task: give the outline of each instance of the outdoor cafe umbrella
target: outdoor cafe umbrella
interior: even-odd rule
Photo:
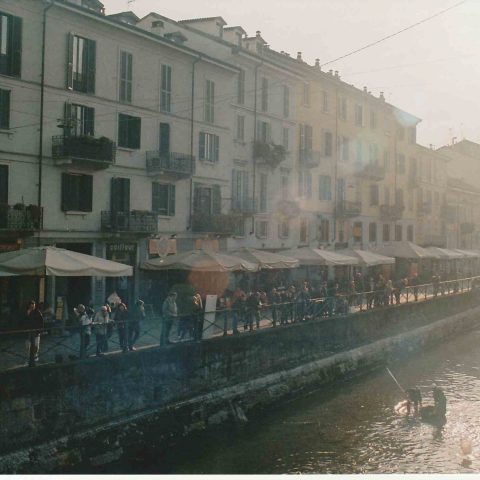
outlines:
[[[433,247],[428,247],[425,249],[433,255],[438,259],[449,260],[454,260],[464,258],[466,257],[466,255],[462,253],[453,250],[437,247],[435,247],[431,246]]]
[[[317,249],[308,247],[301,248],[295,248],[290,250],[282,251],[282,254],[298,259],[301,266],[318,266],[322,265],[333,266],[342,266],[359,265],[359,260],[353,257],[326,250]]]
[[[273,269],[296,268],[299,264],[299,260],[292,257],[266,251],[245,247],[231,252],[233,255],[258,265],[259,269]]]
[[[337,252],[337,253],[358,258],[360,265],[371,267],[372,266],[386,265],[390,265],[395,264],[395,259],[392,257],[385,256],[377,253],[365,250],[353,249],[344,249]]]
[[[43,246],[22,249],[10,252],[0,254],[0,276],[22,275],[31,276],[66,276],[70,277],[83,276],[106,276],[110,277],[133,276],[133,268],[127,265],[97,257],[51,246]]]
[[[186,252],[180,253],[161,258],[161,257],[145,261],[141,267],[146,270],[178,270],[204,272],[226,272],[245,271],[254,272],[258,270],[258,265],[252,263],[239,257],[227,254],[203,250],[194,250]]]
[[[411,242],[405,241],[395,241],[390,244],[378,247],[371,249],[383,255],[397,258],[412,259],[437,258],[435,257],[437,256],[422,247],[421,247]]]

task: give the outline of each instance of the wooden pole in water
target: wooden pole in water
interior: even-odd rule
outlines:
[[[389,374],[395,382],[398,387],[400,388],[403,393],[405,393],[405,389],[401,386],[393,374],[387,366],[386,369]]]

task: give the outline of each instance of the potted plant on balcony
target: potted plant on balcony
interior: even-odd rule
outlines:
[[[29,218],[34,228],[39,228],[41,221],[41,208],[34,204],[31,204],[26,207],[26,209],[29,214]]]

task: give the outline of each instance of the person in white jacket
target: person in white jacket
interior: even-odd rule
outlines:
[[[92,333],[91,329],[92,319],[87,315],[85,306],[83,304],[79,304],[74,310],[75,314],[77,315],[80,327],[80,358],[84,358],[87,354],[87,350],[90,343],[91,333]]]
[[[103,355],[104,353],[108,351],[107,331],[107,327],[111,320],[109,314],[109,310],[107,306],[102,306],[100,310],[96,314],[94,318],[95,329],[96,339],[96,355],[99,356]]]

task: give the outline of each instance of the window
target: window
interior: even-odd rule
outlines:
[[[76,104],[65,103],[65,124],[64,131],[66,136],[94,136],[94,108]]]
[[[268,122],[260,121],[261,120],[257,121],[257,139],[266,143],[269,143],[271,139],[271,130],[270,125]]]
[[[242,211],[246,209],[250,206],[249,203],[249,175],[247,171],[232,170],[232,209],[236,211]]]
[[[166,123],[160,123],[159,128],[159,151],[160,155],[164,157],[168,157],[170,153],[170,124]]]
[[[141,118],[128,115],[124,114],[119,114],[118,144],[120,148],[121,147],[135,149],[139,149],[141,142]]]
[[[304,124],[300,124],[300,150],[303,151],[311,151],[312,149],[312,144],[313,130],[311,125]]]
[[[290,113],[290,102],[289,87],[287,86],[283,86],[283,115],[284,117],[288,117]]]
[[[377,227],[376,223],[369,223],[369,242],[376,242],[377,236]]]
[[[204,117],[205,122],[214,123],[214,107],[215,87],[215,83],[210,80],[206,80],[205,91]]]
[[[416,127],[410,127],[408,130],[408,140],[410,144],[415,144],[416,142]]]
[[[132,102],[132,92],[133,70],[133,57],[130,53],[122,51],[120,54],[120,86],[119,99],[121,102],[130,103]]]
[[[407,226],[407,241],[413,242],[414,240],[414,229],[412,225],[408,225],[410,226]]]
[[[268,79],[266,78],[262,78],[261,89],[261,110],[264,112],[268,111]]]
[[[245,116],[241,115],[237,115],[237,140],[244,141],[245,137]]]
[[[363,106],[361,105],[355,105],[355,125],[358,126],[363,126]]]
[[[328,201],[332,200],[331,183],[331,177],[327,175],[320,175],[319,178],[319,200]]]
[[[266,239],[268,236],[268,221],[258,221],[257,220],[255,229],[257,238],[261,238]]]
[[[267,210],[267,178],[268,178],[267,174],[260,174],[259,197],[260,195],[259,202],[259,211],[262,212],[266,212]]]
[[[403,234],[403,230],[402,225],[395,225],[395,241],[402,241]]]
[[[390,188],[387,186],[385,186],[384,189],[384,204],[386,205],[390,205]]]
[[[285,200],[289,198],[289,180],[288,176],[282,176],[281,179],[281,190],[282,198]]]
[[[439,206],[440,199],[439,192],[434,192],[434,201],[435,205]]]
[[[172,67],[167,65],[161,64],[161,86],[160,107],[161,111],[166,112],[171,112],[171,97],[172,89],[171,85],[172,73]]]
[[[284,127],[283,129],[282,144],[286,151],[287,150],[289,149],[289,138],[290,134],[289,129],[288,127]]]
[[[306,106],[310,106],[310,84],[308,83],[304,83],[303,86],[303,105]]]
[[[3,204],[8,204],[8,177],[9,169],[7,165],[0,165],[0,205]],[[2,217],[0,215],[0,226],[2,221]]]
[[[341,138],[340,136],[340,157],[342,161],[348,161],[349,159],[349,139],[346,137],[342,136]]]
[[[356,142],[356,162],[360,165],[364,164],[363,163],[363,144],[361,139],[357,139]]]
[[[213,134],[202,132],[200,132],[199,137],[199,159],[208,161],[213,162],[219,162],[219,137]]]
[[[382,237],[384,242],[386,242],[390,241],[390,225],[388,224],[383,224],[383,235]]]
[[[152,210],[156,213],[160,215],[169,216],[175,216],[175,185],[171,184],[162,184],[153,182],[152,185]]]
[[[371,129],[375,129],[377,126],[377,116],[376,112],[372,110],[371,112],[370,110],[370,127]]]
[[[325,243],[329,242],[329,220],[327,219],[323,219],[320,221],[319,234],[319,239],[318,237],[319,242]]]
[[[193,211],[197,214],[205,214],[209,215],[221,213],[221,189],[219,185],[210,186],[206,186],[198,184],[195,184],[194,189]]]
[[[338,101],[338,116],[341,120],[346,121],[347,119],[347,99],[343,97],[340,97]]]
[[[0,12],[0,74],[5,75],[19,77],[21,73],[22,36],[22,18],[10,15]]]
[[[369,147],[369,163],[372,164],[378,165],[379,160],[379,156],[378,145],[376,144],[370,144]]]
[[[0,89],[0,129],[10,129],[10,91],[8,90]]]
[[[386,172],[388,172],[390,169],[390,161],[389,152],[388,150],[384,150],[383,155],[383,165]]]
[[[377,206],[379,203],[379,189],[378,185],[371,185],[370,188],[370,205],[373,206]]]
[[[93,175],[88,175],[78,174],[62,173],[61,206],[61,211],[73,211],[90,212],[92,211],[93,181]]]
[[[238,77],[237,92],[237,103],[241,105],[245,104],[245,71],[240,69]]]
[[[308,242],[308,220],[304,218],[303,218],[301,219],[300,220],[300,235],[299,242],[302,244],[307,244]]]
[[[130,178],[111,177],[111,196],[110,207],[113,212],[130,212]]]
[[[362,234],[363,226],[362,222],[354,222],[352,231],[352,235],[355,242],[362,242]]]
[[[405,154],[398,154],[397,157],[397,170],[399,174],[405,174],[406,170]]]
[[[324,154],[327,158],[332,156],[332,143],[333,145],[332,137],[332,133],[330,132],[325,132],[324,135]]]
[[[290,231],[289,230],[289,221],[288,219],[284,219],[279,223],[279,227],[278,236],[281,238],[288,238],[289,236]]]
[[[399,141],[403,141],[405,138],[405,128],[401,126],[398,126],[397,129],[397,138]]]
[[[328,113],[329,111],[329,100],[328,93],[324,91],[323,94],[322,110],[324,113]]]
[[[299,171],[298,184],[298,195],[305,198],[310,199],[312,198],[312,182],[311,173],[306,170]]]
[[[73,34],[68,34],[68,53],[67,76],[67,88],[75,91],[79,91],[85,93],[95,93],[96,57],[96,42]]]
[[[395,204],[399,207],[403,208],[404,206],[404,193],[402,189],[397,189],[396,192]]]

